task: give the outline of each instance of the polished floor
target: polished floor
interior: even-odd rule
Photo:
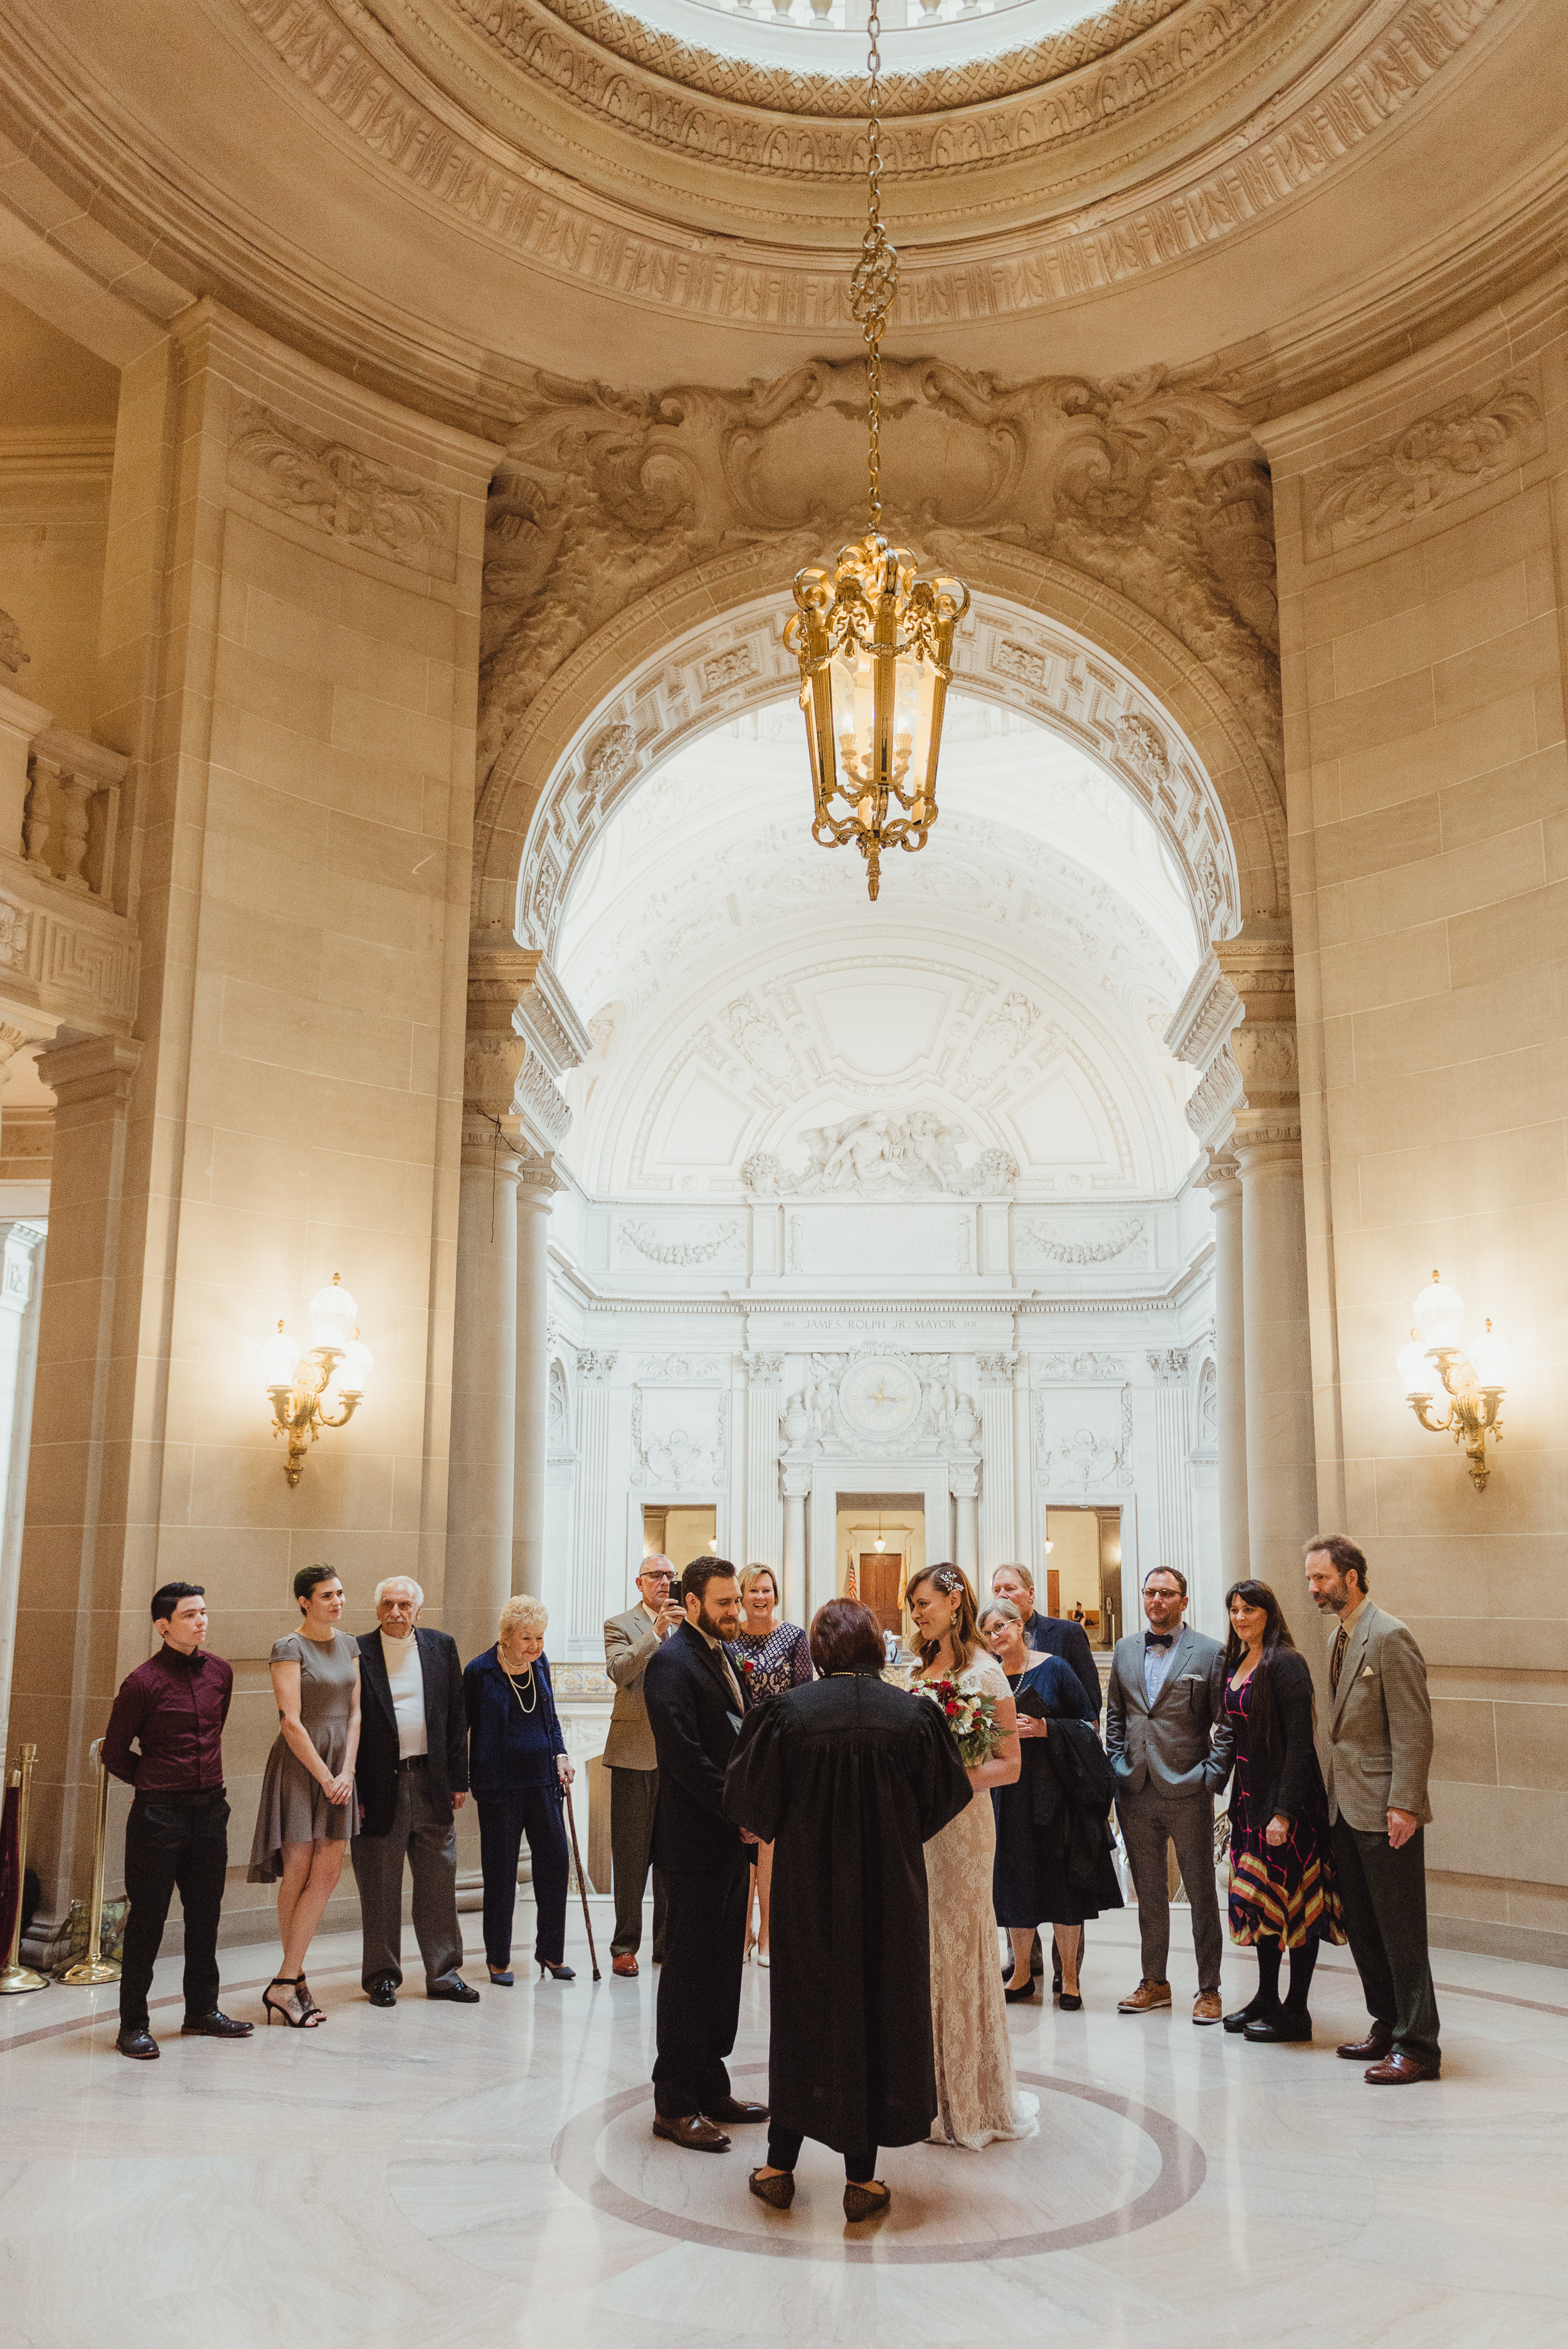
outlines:
[[[1568,1979],[1553,1970],[1439,1952],[1446,2068],[1439,2084],[1377,2092],[1332,2051],[1365,2017],[1347,1952],[1333,1951],[1317,1975],[1315,2047],[1268,2050],[1191,2023],[1191,1954],[1176,1948],[1172,2014],[1121,2019],[1114,2002],[1137,1977],[1133,1918],[1091,1926],[1081,2015],[1012,2010],[1016,2065],[1042,2103],[1039,2136],[978,2155],[919,2147],[883,2156],[895,2208],[876,2230],[845,2228],[836,2162],[807,2147],[793,2213],[769,2213],[745,2189],[759,2131],[722,2158],[682,2153],[651,2138],[648,2080],[655,1977],[590,1982],[580,1920],[567,1948],[579,1981],[484,1990],[477,2009],[427,2003],[416,1987],[392,2013],[371,2010],[359,1991],[356,1942],[342,1935],[319,1942],[310,1979],[330,2021],[312,2034],[274,2030],[236,2046],[179,2038],[178,1961],[162,1963],[153,1999],[162,2060],[137,2066],[114,2053],[114,1991],[50,1990],[0,2002],[0,2305],[7,2349],[476,2349],[517,2343],[566,2349],[718,2349],[729,2345],[1158,2342],[1175,2349],[1244,2342],[1558,2349],[1568,2340]],[[766,2077],[768,1974],[748,1971],[736,2084],[758,2093]],[[224,2004],[255,2018],[272,1951],[226,1951]],[[1227,1958],[1227,2003],[1248,1994],[1251,1961]]]

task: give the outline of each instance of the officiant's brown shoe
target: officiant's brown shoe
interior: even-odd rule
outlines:
[[[846,2218],[853,2224],[882,2216],[891,2205],[891,2190],[878,2180],[868,2184],[846,2183],[843,2194],[843,2207]]]
[[[758,2102],[736,2100],[732,2095],[711,2103],[707,2116],[709,2120],[731,2125],[760,2123],[769,2120],[769,2107]]]
[[[776,2210],[787,2212],[792,2205],[795,2190],[795,2179],[793,2172],[781,2172],[765,2178],[758,2168],[748,2174],[749,2192]]]
[[[1135,1992],[1119,2002],[1118,2013],[1140,2014],[1160,2010],[1170,2010],[1173,2002],[1169,1982],[1158,1982],[1144,1979]]]
[[[731,2138],[706,2116],[699,2113],[673,2118],[656,2117],[652,2125],[655,2136],[683,2147],[714,2153],[727,2152],[731,2147]]]

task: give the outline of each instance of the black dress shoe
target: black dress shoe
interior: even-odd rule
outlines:
[[[480,2002],[480,1992],[462,1980],[450,1980],[428,1984],[426,1996],[430,2000],[440,2000],[463,2003],[476,2003]]]
[[[1251,2002],[1242,2009],[1222,2017],[1222,2028],[1226,2033],[1238,2035],[1243,2033],[1250,2023],[1263,2019],[1264,2010],[1255,2002]]]
[[[122,2054],[137,2060],[153,2060],[159,2058],[160,2051],[158,2044],[146,2026],[133,2029],[121,2028],[117,2038],[117,2050]]]
[[[1310,2044],[1313,2034],[1310,2013],[1295,2012],[1283,2005],[1274,2014],[1249,2022],[1245,2026],[1243,2036],[1247,2041],[1258,2044]]]
[[[679,2147],[713,2153],[726,2153],[731,2147],[730,2137],[705,2115],[699,2113],[674,2118],[655,2117],[652,2127],[655,2136]]]
[[[769,2119],[769,2108],[764,2104],[754,2101],[738,2100],[731,2095],[714,2102],[706,2108],[709,2120],[730,2125],[761,2123]]]
[[[1364,2041],[1341,2044],[1336,2052],[1345,2060],[1369,2064],[1380,2062],[1391,2053],[1393,2045],[1392,2028],[1375,2021]]]
[[[397,1980],[390,1974],[384,1973],[373,1978],[366,1987],[368,2000],[372,2005],[381,2008],[394,2008],[397,2002]]]
[[[253,2035],[253,2023],[229,2017],[214,2007],[203,2013],[194,2014],[187,2013],[182,2025],[182,2035],[202,2035],[222,2039],[238,2038]]]

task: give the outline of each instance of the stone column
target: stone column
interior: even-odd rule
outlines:
[[[1021,1352],[1015,1357],[1013,1392],[1014,1434],[1013,1443],[1015,1560],[1027,1564],[1039,1583],[1043,1605],[1045,1557],[1042,1546],[1037,1557],[1034,1518],[1028,1357]]]
[[[979,1559],[979,1505],[978,1500],[979,1465],[972,1463],[949,1464],[949,1488],[954,1498],[954,1562],[968,1578],[973,1587],[977,1583]]]
[[[115,1415],[116,1381],[123,1351],[137,1345],[139,1282],[121,1283],[120,1246],[129,1105],[142,1047],[129,1039],[102,1038],[63,1046],[39,1055],[39,1076],[56,1095],[50,1235],[41,1306],[27,1515],[23,1541],[14,1651],[10,1741],[37,1743],[29,1856],[41,1878],[41,1916],[57,1919],[90,1868],[95,1788],[88,1783],[87,1748],[102,1731],[119,1676],[120,1593],[129,1447]],[[145,1622],[136,1626],[135,1647],[145,1653]]]
[[[1255,920],[1214,953],[1241,999],[1244,1017],[1230,1039],[1243,1093],[1234,1113],[1233,1148],[1241,1184],[1249,1570],[1275,1588],[1303,1647],[1316,1655],[1322,1640],[1305,1639],[1307,1607],[1302,1576],[1302,1546],[1316,1527],[1316,1474],[1293,965],[1288,922]]]
[[[746,1518],[745,1563],[765,1563],[783,1571],[781,1510],[779,1471],[779,1427],[783,1354],[749,1352],[744,1357],[748,1383],[746,1393]]]
[[[976,1357],[980,1392],[984,1463],[984,1485],[979,1550],[985,1573],[988,1575],[998,1564],[1024,1556],[1017,1546],[1016,1530],[1015,1425],[1014,1374],[1018,1357],[1011,1351]]]
[[[465,1102],[459,1212],[444,1618],[465,1661],[493,1640],[500,1607],[511,1591],[515,1433],[518,1144],[511,1134],[469,1113]]]
[[[550,1155],[525,1150],[519,1164],[517,1184],[515,1425],[511,1579],[511,1590],[540,1597],[544,1593],[545,1501],[548,1469],[548,1232],[552,1196],[562,1186]]]
[[[1209,1191],[1213,1212],[1215,1246],[1214,1296],[1216,1356],[1220,1568],[1224,1588],[1250,1573],[1247,1485],[1244,1302],[1243,1273],[1243,1195],[1237,1161],[1233,1152],[1209,1150],[1209,1172],[1199,1179]]]
[[[609,1513],[610,1381],[617,1361],[616,1353],[581,1349],[577,1353],[579,1463],[577,1505],[574,1516],[572,1640],[579,1653],[589,1652],[602,1642],[603,1623],[610,1613],[621,1611],[627,1601],[621,1576],[609,1580],[608,1567],[614,1536]]]
[[[1158,1546],[1154,1557],[1140,1557],[1140,1580],[1156,1566],[1172,1568],[1191,1582],[1193,1567],[1189,1475],[1190,1426],[1189,1354],[1182,1349],[1150,1350],[1146,1357],[1154,1377],[1155,1437]]]
[[[806,1591],[805,1508],[812,1480],[810,1463],[785,1463],[782,1468],[782,1570],[784,1580],[784,1619],[807,1624],[815,1607],[832,1595],[832,1589]]]
[[[20,1221],[4,1226],[4,1270],[0,1279],[0,1741],[8,1710],[21,1557],[21,1540],[37,1350],[39,1275],[46,1235],[43,1224]]]

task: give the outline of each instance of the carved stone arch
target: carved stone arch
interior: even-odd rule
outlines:
[[[965,576],[975,599],[954,657],[955,688],[1030,716],[1069,739],[1137,795],[1155,822],[1186,885],[1201,938],[1230,936],[1248,916],[1284,914],[1289,906],[1284,797],[1246,717],[1200,659],[1159,622],[1109,586],[1022,546],[941,532],[940,562]],[[558,665],[507,735],[480,796],[475,838],[476,926],[494,926],[550,954],[576,869],[603,825],[640,782],[685,742],[794,690],[798,678],[779,637],[795,571],[825,552],[815,533],[719,554],[618,614]]]
[[[546,1377],[547,1417],[547,1444],[550,1455],[555,1457],[569,1455],[575,1448],[573,1383],[566,1355],[557,1348],[549,1356]]]

